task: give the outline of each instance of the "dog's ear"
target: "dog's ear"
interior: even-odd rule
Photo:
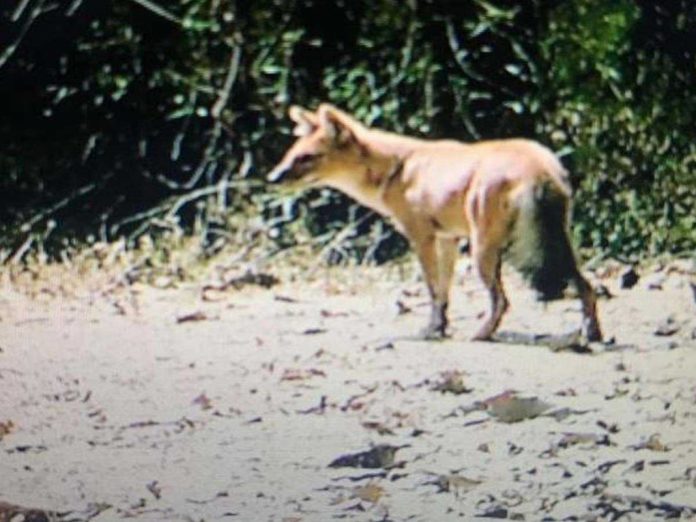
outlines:
[[[293,130],[293,135],[300,137],[309,135],[318,127],[318,119],[316,114],[299,106],[294,105],[290,107],[288,112],[289,116],[296,124],[295,128]]]
[[[341,116],[340,112],[332,106],[328,104],[322,104],[318,111],[318,115],[319,123],[328,137],[332,139],[339,146],[344,146],[356,141],[356,138],[348,123]]]

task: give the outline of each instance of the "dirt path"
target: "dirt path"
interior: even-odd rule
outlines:
[[[437,344],[407,339],[426,321],[427,302],[419,284],[370,278],[345,284],[328,281],[307,287],[287,284],[268,290],[254,288],[220,293],[204,302],[197,287],[168,290],[141,288],[114,301],[87,292],[72,298],[42,297],[30,299],[6,289],[0,300],[0,521],[10,520],[11,505],[52,511],[59,520],[233,520],[318,521],[334,519],[416,521],[467,520],[479,515],[517,520],[614,520],[695,519],[696,483],[696,309],[687,276],[674,273],[650,291],[641,281],[633,290],[611,289],[617,297],[601,302],[600,316],[615,345],[593,346],[590,354],[517,344],[467,342],[486,301],[477,284],[468,279],[453,293],[454,338]],[[578,303],[569,299],[544,308],[513,281],[508,283],[512,307],[502,329],[530,333],[567,331],[579,323]],[[349,456],[376,448],[362,457]]]

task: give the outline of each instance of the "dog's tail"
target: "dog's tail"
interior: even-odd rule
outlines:
[[[553,180],[545,180],[523,188],[516,198],[518,214],[512,230],[512,239],[507,251],[507,256],[513,266],[515,266],[537,291],[541,300],[551,300],[561,298],[568,283],[577,273],[577,266],[569,235],[569,189],[561,186]]]

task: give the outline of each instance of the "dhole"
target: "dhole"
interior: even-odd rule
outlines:
[[[569,202],[571,191],[566,172],[554,154],[539,143],[522,139],[487,141],[469,144],[448,140],[431,141],[407,137],[366,127],[347,114],[328,104],[322,104],[315,113],[293,105],[288,114],[296,124],[294,132],[298,139],[268,176],[269,182],[298,181],[306,185],[322,185],[335,188],[390,219],[398,230],[408,238],[419,259],[432,300],[431,318],[423,333],[427,339],[446,336],[448,301],[460,237],[469,237],[472,260],[490,296],[490,312],[473,339],[480,340],[490,339],[508,306],[500,275],[503,254],[526,276],[544,299],[558,298],[569,281],[577,288],[582,304],[583,321],[582,333],[589,340],[601,340],[602,335],[596,314],[596,298],[592,287],[579,272],[568,235]]]

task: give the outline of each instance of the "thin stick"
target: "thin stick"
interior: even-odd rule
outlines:
[[[140,5],[148,10],[165,19],[179,25],[183,25],[182,19],[176,16],[159,5],[149,0],[131,0]]]
[[[11,17],[11,20],[14,22],[18,21],[21,17],[24,11],[29,3],[30,0],[20,0]]]
[[[317,261],[314,266],[309,272],[311,277],[319,267],[321,260],[330,252],[337,249],[344,240],[369,218],[373,216],[372,212],[368,212],[357,220],[349,223],[334,236],[321,250],[316,257]]]
[[[97,184],[95,182],[82,187],[50,207],[39,213],[23,224],[20,228],[20,231],[27,232],[37,223],[66,206],[76,199],[90,192],[96,188]]]
[[[66,13],[67,16],[72,16],[82,4],[82,0],[73,0],[73,1],[67,10]]]
[[[35,239],[35,235],[30,233],[23,243],[9,259],[9,264],[15,265],[19,264],[24,256],[29,250]]]
[[[241,46],[237,45],[232,51],[225,81],[223,87],[220,89],[218,97],[211,109],[211,114],[215,119],[219,119],[221,112],[227,103],[238,74],[241,56]]]
[[[189,203],[206,196],[218,193],[220,189],[220,183],[192,191],[177,199],[166,214],[165,219],[170,219],[181,210],[182,207]],[[251,180],[248,181],[232,182],[228,180],[224,180],[224,185],[228,188],[252,185]]]
[[[112,225],[109,229],[109,231],[112,236],[116,235],[120,228],[125,225],[142,220],[146,220],[166,211],[167,205],[166,203],[155,207],[128,217]]]
[[[24,23],[17,38],[6,48],[0,56],[0,68],[2,68],[16,51],[32,24],[42,13],[42,8],[46,0],[39,0],[35,8],[32,10],[30,15]],[[20,6],[23,11],[27,4],[21,4],[15,12],[16,15]],[[19,15],[21,16],[21,11],[19,11]]]

